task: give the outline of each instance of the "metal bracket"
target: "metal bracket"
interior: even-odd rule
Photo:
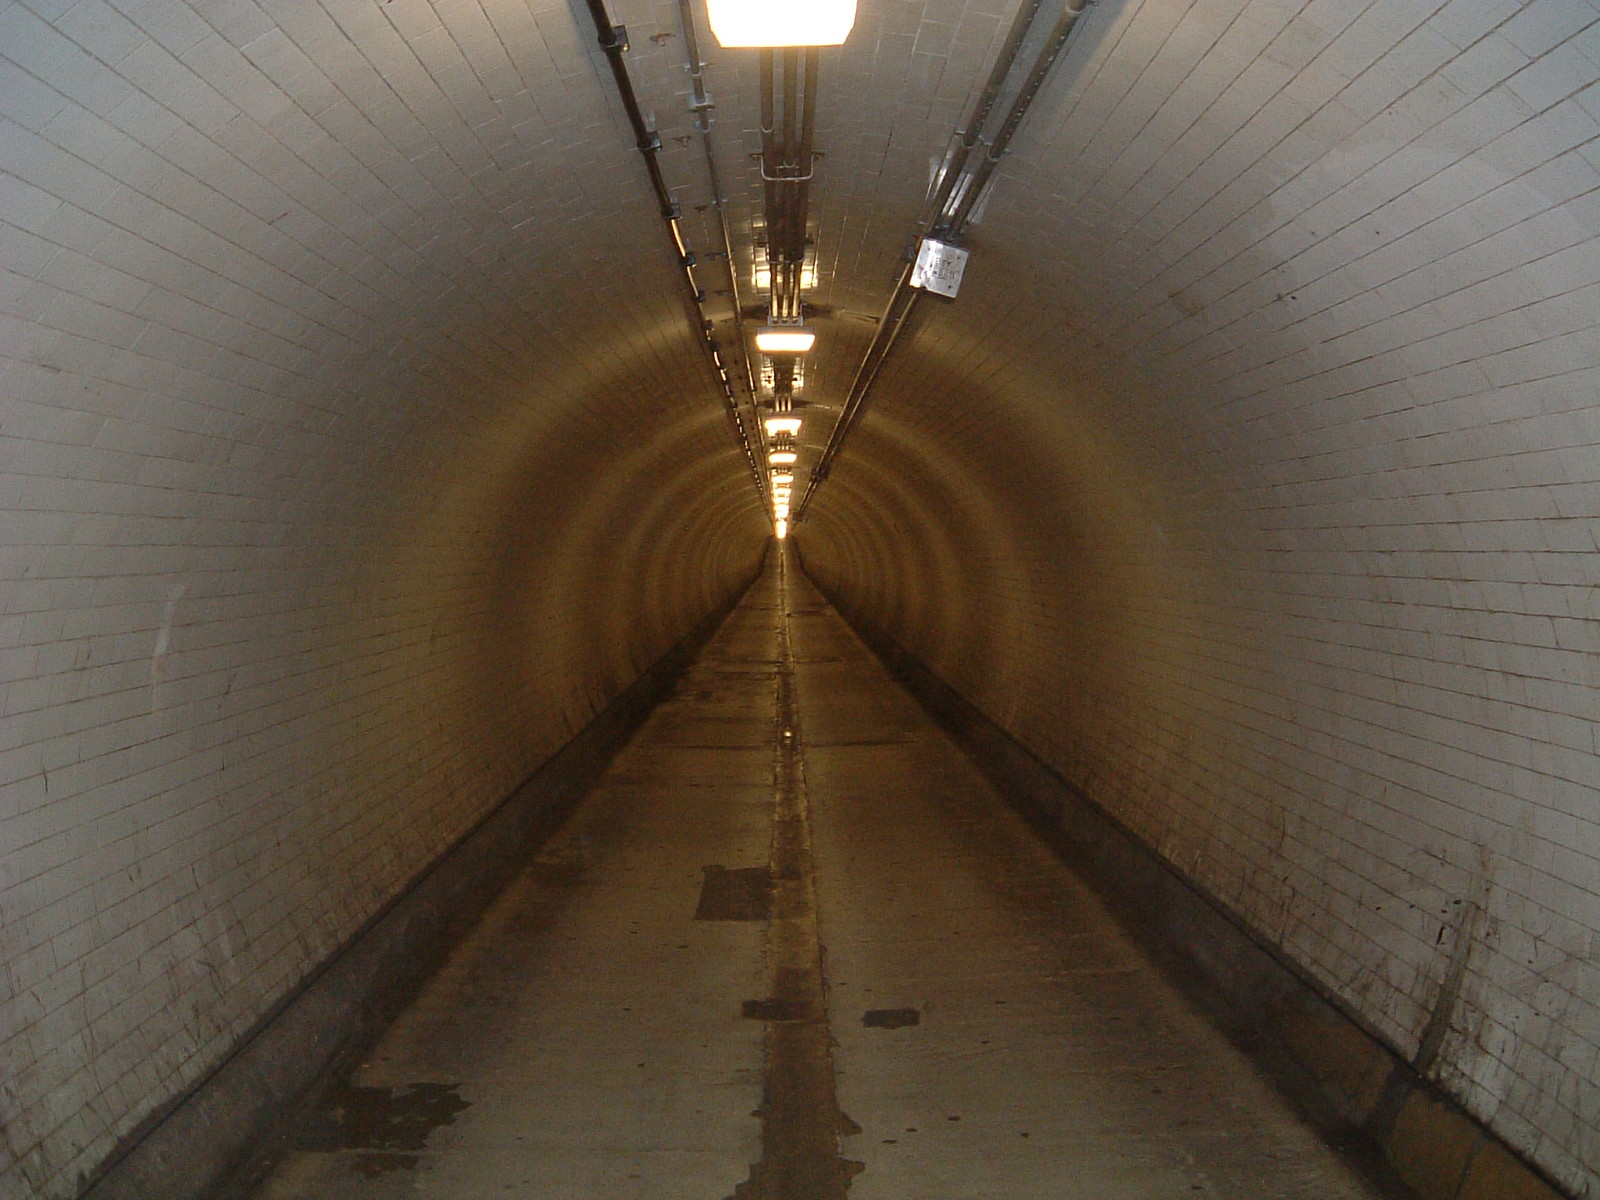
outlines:
[[[794,183],[810,181],[814,177],[815,169],[815,162],[823,156],[820,154],[813,154],[811,168],[804,176],[775,176],[767,174],[763,165],[760,169],[760,174],[763,181],[782,183]],[[761,159],[763,155],[753,154],[752,158]]]

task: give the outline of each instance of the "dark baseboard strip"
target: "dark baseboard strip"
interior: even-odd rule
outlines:
[[[759,577],[759,571],[646,671],[536,773],[433,864],[344,947],[245,1036],[231,1055],[196,1086],[143,1123],[84,1187],[81,1200],[198,1200],[224,1190],[297,1103],[394,1018],[417,986],[558,827]]]
[[[1109,902],[1158,959],[1174,969],[1179,981],[1316,1124],[1424,1200],[1559,1200],[1566,1194],[1362,1025],[1297,969],[1252,937],[1244,923],[903,649],[893,639],[819,583],[818,587],[873,652],[949,732],[1002,792]]]

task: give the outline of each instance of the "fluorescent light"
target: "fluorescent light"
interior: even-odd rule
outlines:
[[[775,531],[777,539],[782,540],[787,537],[788,529],[788,521],[780,517],[775,524]]]
[[[788,465],[797,462],[797,454],[790,451],[775,451],[768,454],[769,460],[773,465]]]
[[[772,474],[772,482],[776,485],[781,485],[792,484],[794,477],[792,473],[780,471],[774,471]]]
[[[781,518],[788,518],[790,511],[790,505],[787,503],[779,503],[774,505],[774,512],[776,517]]]
[[[761,47],[841,45],[853,27],[856,7],[855,0],[708,0],[708,16],[714,34],[723,47]]]
[[[766,418],[764,425],[768,436],[776,436],[780,434],[797,435],[802,425],[801,418],[783,416]]]
[[[815,332],[807,326],[765,326],[757,330],[755,340],[758,351],[768,354],[801,354],[810,351],[815,341]]]

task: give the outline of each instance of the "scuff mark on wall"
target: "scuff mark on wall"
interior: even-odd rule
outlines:
[[[1480,852],[1480,870],[1475,876],[1471,895],[1454,903],[1458,911],[1453,923],[1441,927],[1441,941],[1450,929],[1450,947],[1444,971],[1427,1020],[1421,1033],[1413,1065],[1422,1076],[1431,1077],[1441,1051],[1454,1026],[1461,993],[1474,948],[1480,940],[1487,912],[1492,873],[1488,851]]]
[[[167,659],[176,609],[187,590],[187,585],[179,583],[170,588],[163,612],[162,622],[158,632],[152,653],[150,671],[150,711],[153,716],[162,708],[162,692],[167,670]]]

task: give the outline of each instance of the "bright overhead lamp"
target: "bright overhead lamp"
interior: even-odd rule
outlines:
[[[788,520],[780,518],[775,521],[775,532],[777,539],[782,540],[787,537],[788,529]]]
[[[768,454],[769,462],[774,465],[788,465],[797,462],[797,453],[790,451],[775,451]]]
[[[774,505],[774,512],[777,517],[784,518],[788,516],[790,511],[790,506],[788,502],[779,502]]]
[[[775,47],[841,45],[852,29],[856,12],[856,0],[708,0],[707,9],[712,31],[723,47]]]
[[[776,436],[782,434],[797,435],[801,427],[802,422],[800,418],[790,416],[769,417],[763,422],[768,436]]]
[[[781,471],[772,471],[772,482],[776,485],[783,485],[792,484],[794,477],[792,473]]]
[[[815,332],[810,327],[796,325],[792,326],[765,326],[758,329],[755,336],[757,350],[765,354],[802,354],[811,350],[815,340]]]

